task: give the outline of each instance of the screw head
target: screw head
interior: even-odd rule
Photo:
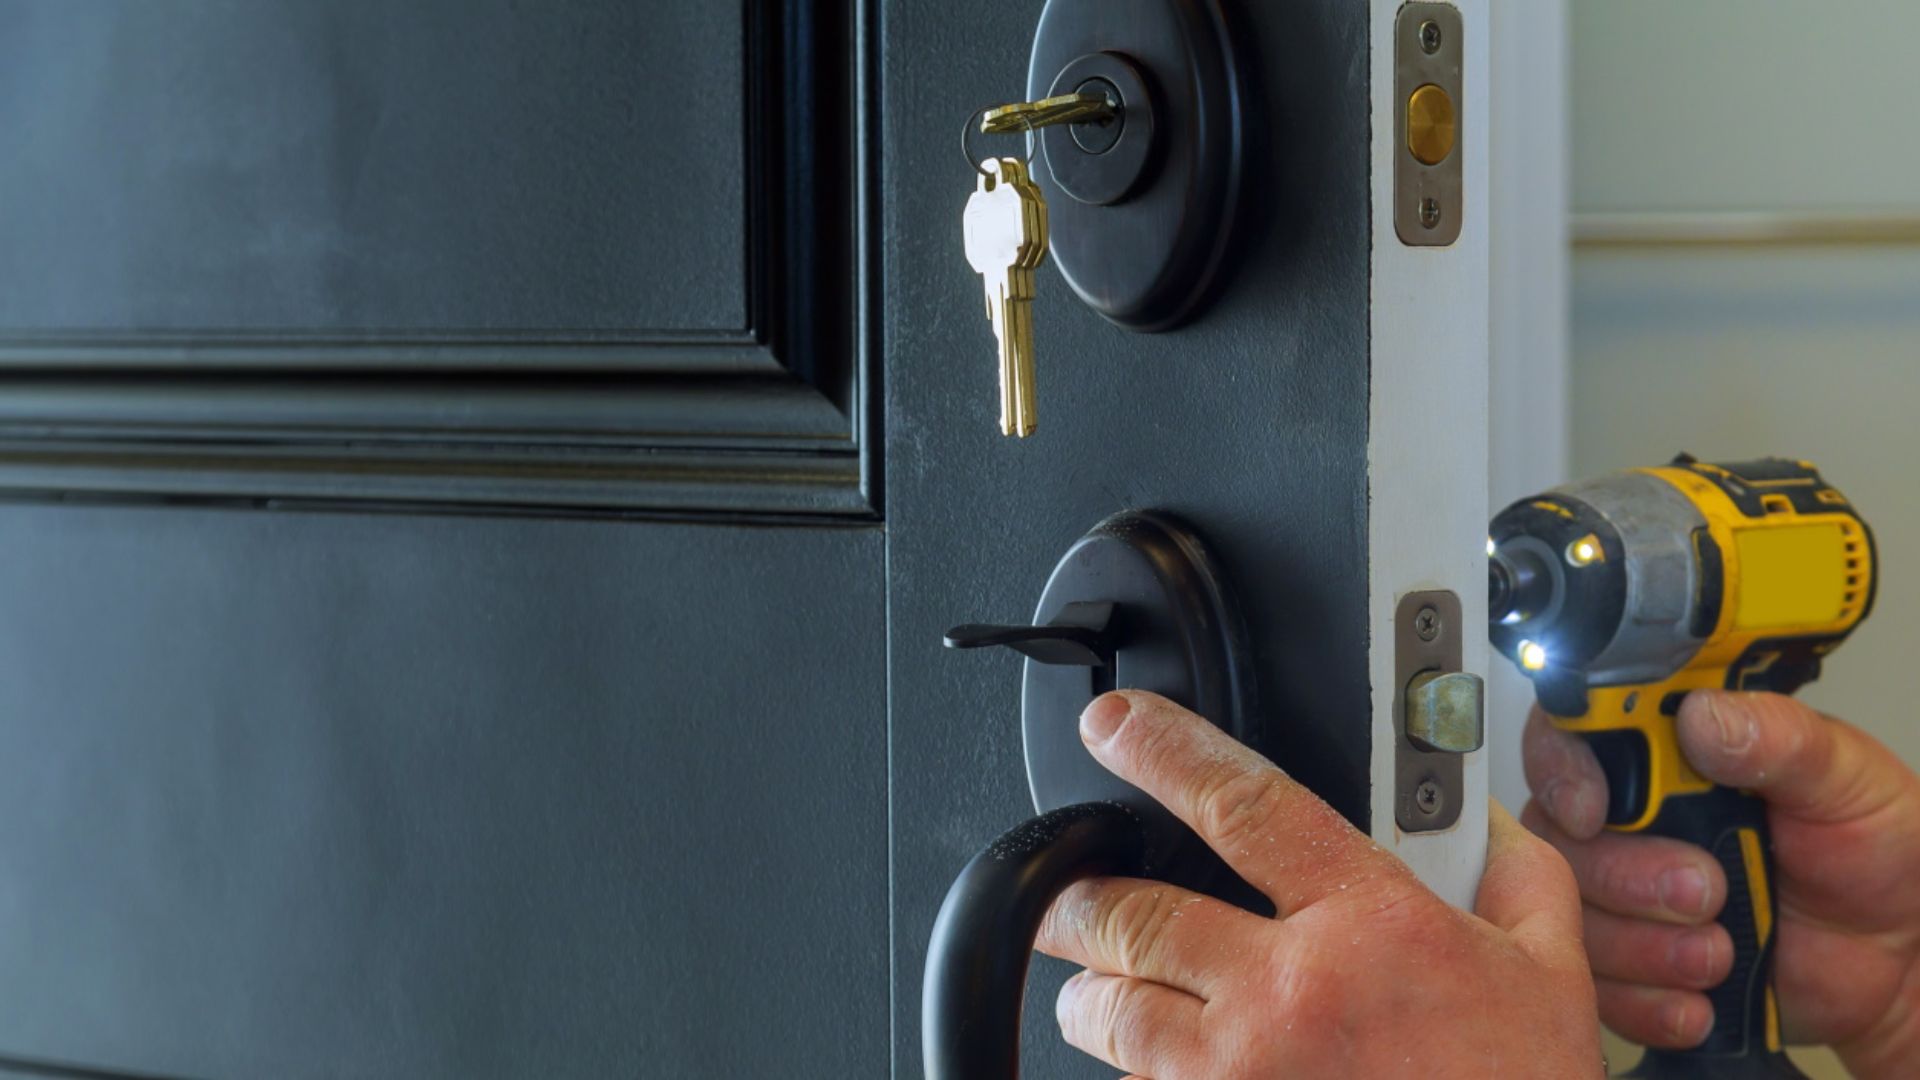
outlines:
[[[1420,44],[1424,52],[1431,55],[1438,51],[1443,41],[1442,32],[1436,21],[1428,20],[1421,24],[1418,31]]]
[[[1442,799],[1440,787],[1434,780],[1428,779],[1421,782],[1416,789],[1414,796],[1416,805],[1421,812],[1430,815],[1435,813],[1439,810]]]
[[[1432,641],[1439,635],[1441,628],[1441,621],[1436,608],[1429,606],[1421,608],[1414,618],[1413,623],[1413,628],[1417,636],[1423,641]]]
[[[1422,227],[1429,229],[1435,229],[1441,220],[1441,206],[1434,197],[1424,197],[1421,202],[1419,211]]]

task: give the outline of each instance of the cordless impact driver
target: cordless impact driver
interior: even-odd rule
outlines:
[[[1557,726],[1585,737],[1607,775],[1609,828],[1677,838],[1705,848],[1724,869],[1730,891],[1719,921],[1731,933],[1735,954],[1731,975],[1710,993],[1715,1023],[1703,1045],[1686,1052],[1648,1051],[1634,1077],[1801,1077],[1782,1051],[1779,1010],[1770,981],[1776,911],[1765,803],[1750,793],[1715,785],[1699,775],[1680,752],[1675,722],[1681,700],[1691,689],[1716,688],[1791,693],[1819,675],[1822,658],[1846,639],[1873,606],[1878,567],[1872,535],[1849,501],[1807,462],[1779,459],[1713,466],[1683,454],[1667,467],[1638,469],[1568,485],[1513,504],[1492,520],[1488,540],[1491,640],[1533,680],[1539,704]]]

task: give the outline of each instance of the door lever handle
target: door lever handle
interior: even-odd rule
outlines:
[[[1056,808],[1009,831],[970,861],[949,890],[934,924],[923,982],[922,1021],[923,1062],[926,1080],[1016,1080],[1020,1073],[1020,1040],[1026,980],[1033,943],[1052,901],[1076,881],[1099,876],[1140,876],[1144,871],[1145,836],[1140,818],[1115,802],[1092,802]]]
[[[932,931],[923,982],[922,1047],[926,1080],[1013,1080],[1017,1073],[1023,987],[1035,934],[1049,905],[1071,883],[1090,876],[1150,877],[1257,908],[1257,897],[1184,825],[1159,803],[1099,764],[1081,740],[1077,718],[1093,698],[1119,684],[1162,695],[1207,717],[1239,740],[1255,733],[1249,655],[1228,591],[1207,548],[1191,530],[1170,517],[1147,511],[1124,511],[1096,525],[1058,561],[1036,606],[1038,626],[964,625],[946,632],[947,648],[1009,647],[1029,658],[1021,674],[1021,727],[1028,781],[1039,816],[998,838],[966,866],[948,893]]]
[[[1058,666],[1113,667],[1115,646],[1110,627],[1115,606],[1110,602],[1073,602],[1065,605],[1053,622],[1039,626],[1021,626],[970,624],[954,627],[946,632],[944,643],[950,649],[969,649],[996,646],[1010,647],[1039,663]]]

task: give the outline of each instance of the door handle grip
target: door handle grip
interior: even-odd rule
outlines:
[[[1146,843],[1141,820],[1119,803],[1099,802],[1069,805],[1035,817],[1002,835],[968,863],[950,888],[936,920],[930,942],[923,987],[922,1043],[926,1080],[1013,1080],[1018,1076],[1021,1018],[1032,946],[1046,912],[1059,894],[1076,881],[1097,876],[1142,876]]]

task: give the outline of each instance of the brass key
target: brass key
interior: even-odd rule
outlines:
[[[982,277],[986,310],[998,342],[1001,416],[1000,424],[1003,435],[1024,437],[1036,429],[1035,376],[1031,307],[1035,294],[1033,271],[1044,261],[1048,244],[1046,203],[1022,161],[1016,158],[989,159],[981,164],[976,192],[969,198],[964,217],[965,245],[969,263]]]
[[[1035,101],[1003,105],[984,111],[979,128],[985,134],[1009,134],[1059,124],[1102,123],[1113,119],[1118,114],[1114,104],[1101,94],[1076,92]]]

